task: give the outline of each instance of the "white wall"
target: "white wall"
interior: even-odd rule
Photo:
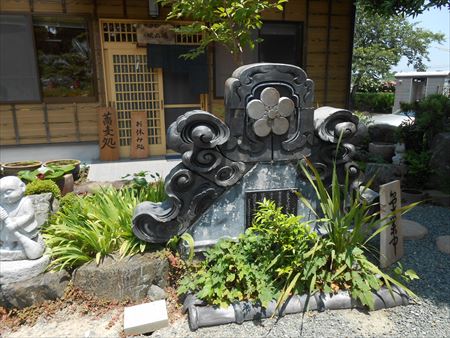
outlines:
[[[28,160],[38,160],[43,162],[48,160],[61,159],[78,159],[83,163],[89,163],[98,162],[99,158],[99,146],[97,142],[90,143],[72,143],[50,144],[29,145],[9,146],[2,146],[0,150],[0,162],[4,163],[7,162],[23,161]]]
[[[426,96],[439,93],[442,93],[443,88],[445,79],[445,77],[431,77],[427,79],[426,94]]]
[[[402,78],[396,80],[396,82],[394,104],[392,111],[393,112],[397,111],[400,107],[400,102],[410,102],[411,98],[412,82],[412,78]]]

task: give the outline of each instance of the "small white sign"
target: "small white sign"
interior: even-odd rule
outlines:
[[[168,315],[165,300],[161,300],[124,308],[124,333],[127,335],[136,335],[155,331],[168,326]]]
[[[401,214],[399,210],[401,207],[401,196],[400,181],[398,180],[380,186],[380,216],[383,221],[382,226],[389,224],[380,234],[380,264],[382,268],[389,266],[400,259],[403,256],[404,252],[403,236],[401,224]]]

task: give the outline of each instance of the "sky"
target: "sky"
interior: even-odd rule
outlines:
[[[428,71],[450,70],[450,11],[446,8],[441,8],[440,10],[436,9],[432,9],[414,18],[407,19],[411,22],[417,22],[418,26],[429,30],[436,33],[439,32],[445,34],[446,40],[442,44],[434,43],[429,47],[429,55],[430,61],[426,63]],[[412,67],[407,67],[406,58],[403,58],[397,66],[393,67],[393,71],[396,72],[415,71]]]

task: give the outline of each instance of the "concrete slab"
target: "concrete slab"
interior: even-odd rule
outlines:
[[[124,308],[124,333],[127,335],[136,335],[155,331],[168,326],[168,315],[165,300],[161,300]]]
[[[108,182],[122,180],[124,176],[142,171],[148,171],[149,173],[146,177],[150,182],[152,179],[150,175],[158,173],[163,177],[167,175],[173,167],[180,163],[180,159],[167,159],[151,160],[145,159],[147,160],[120,161],[116,162],[106,162],[90,164],[89,172],[87,177],[88,181],[101,182]]]
[[[410,220],[402,219],[401,222],[402,222],[403,236],[405,240],[418,240],[424,238],[428,233],[428,229],[424,226],[416,222]]]

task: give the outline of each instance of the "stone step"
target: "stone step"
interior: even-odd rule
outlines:
[[[441,236],[437,237],[436,242],[436,243],[438,250],[442,252],[450,255],[450,235],[445,235],[447,236]]]
[[[403,219],[402,220],[402,226],[403,236],[405,240],[419,240],[427,236],[428,232],[428,229],[424,226],[414,221]]]

